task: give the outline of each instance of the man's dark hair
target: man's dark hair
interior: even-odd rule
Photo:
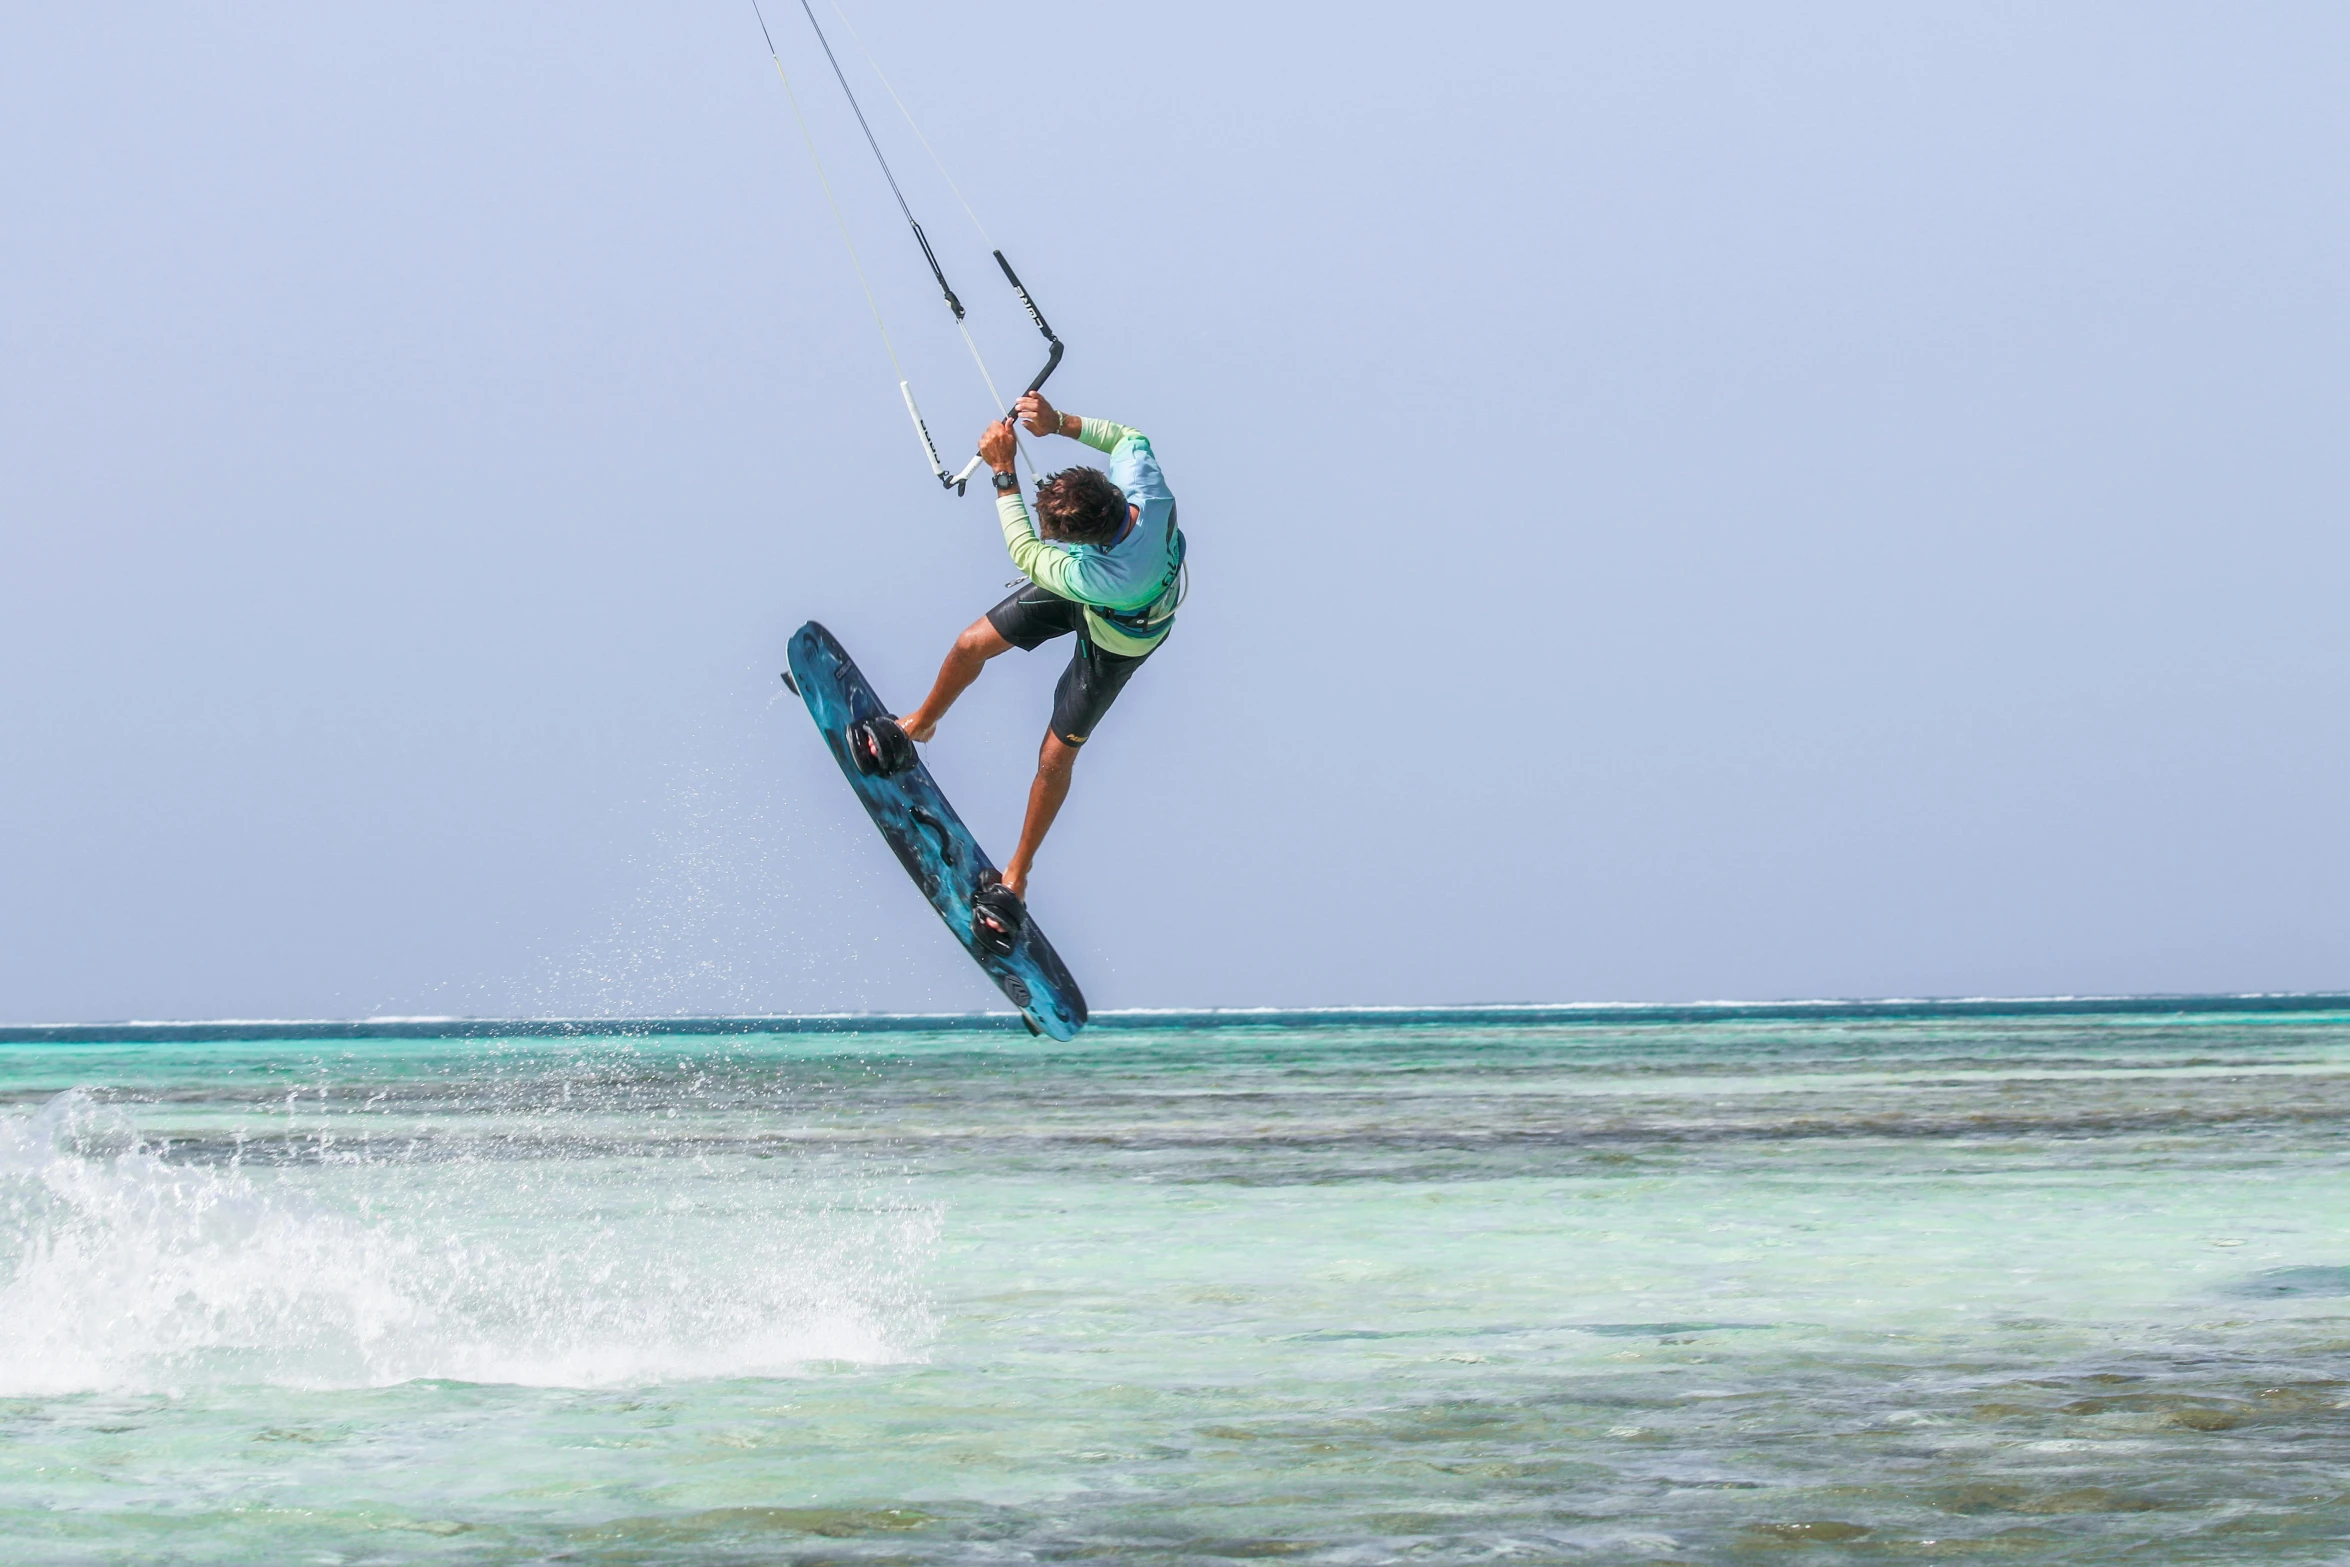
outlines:
[[[1049,476],[1037,486],[1037,508],[1040,531],[1045,538],[1075,544],[1103,545],[1113,541],[1129,521],[1128,504],[1122,492],[1103,471],[1089,467],[1076,467]]]

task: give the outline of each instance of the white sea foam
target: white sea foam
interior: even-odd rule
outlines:
[[[577,1159],[518,1180],[509,1166],[459,1161],[417,1166],[315,1163],[280,1169],[184,1162],[140,1138],[128,1118],[77,1089],[0,1123],[0,1397],[258,1383],[313,1388],[380,1386],[418,1379],[566,1386],[600,1386],[787,1373],[812,1362],[882,1363],[918,1356],[930,1325],[917,1274],[936,1230],[936,1213],[908,1206],[830,1205],[780,1185],[769,1200],[697,1217],[690,1197],[658,1194],[662,1176]]]

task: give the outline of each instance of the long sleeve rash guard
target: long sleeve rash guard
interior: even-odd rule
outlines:
[[[1170,630],[1184,540],[1176,526],[1176,507],[1147,438],[1131,428],[1104,420],[1085,418],[1078,439],[1109,456],[1106,472],[1140,514],[1124,535],[1108,545],[1062,544],[1040,538],[1019,492],[998,496],[999,516],[1012,561],[1030,582],[1086,606],[1086,633],[1103,651],[1134,656],[1153,650]],[[1146,610],[1154,623],[1141,635],[1103,618],[1102,610],[1129,615]]]

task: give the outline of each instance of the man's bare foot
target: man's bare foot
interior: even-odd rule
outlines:
[[[915,714],[908,715],[897,720],[900,727],[912,741],[927,743],[933,738],[937,724],[937,719],[927,717],[918,709]]]
[[[1002,885],[1025,903],[1027,881],[1030,873],[1028,867],[1015,865],[1004,872],[1002,876]]]

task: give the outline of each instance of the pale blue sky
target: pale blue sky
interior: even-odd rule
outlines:
[[[1059,398],[1153,434],[1193,541],[1194,593],[1177,631],[1090,746],[1033,901],[1098,1006],[2321,988],[2350,984],[2350,834],[2344,831],[2350,278],[2350,11],[2318,4],[1103,7],[1061,13],[843,0],[1070,345]],[[987,1006],[988,991],[879,847],[775,673],[790,629],[822,618],[901,705],[1010,574],[985,500],[943,498],[927,474],[746,4],[46,7],[19,16],[0,66],[0,523],[7,540],[0,688],[0,1018]],[[936,432],[966,453],[985,402],[791,0],[769,8]],[[1007,854],[1059,653],[1001,662],[933,747],[932,766],[987,845]],[[868,105],[1001,373],[1024,380],[1037,347],[967,224],[877,90]]]

